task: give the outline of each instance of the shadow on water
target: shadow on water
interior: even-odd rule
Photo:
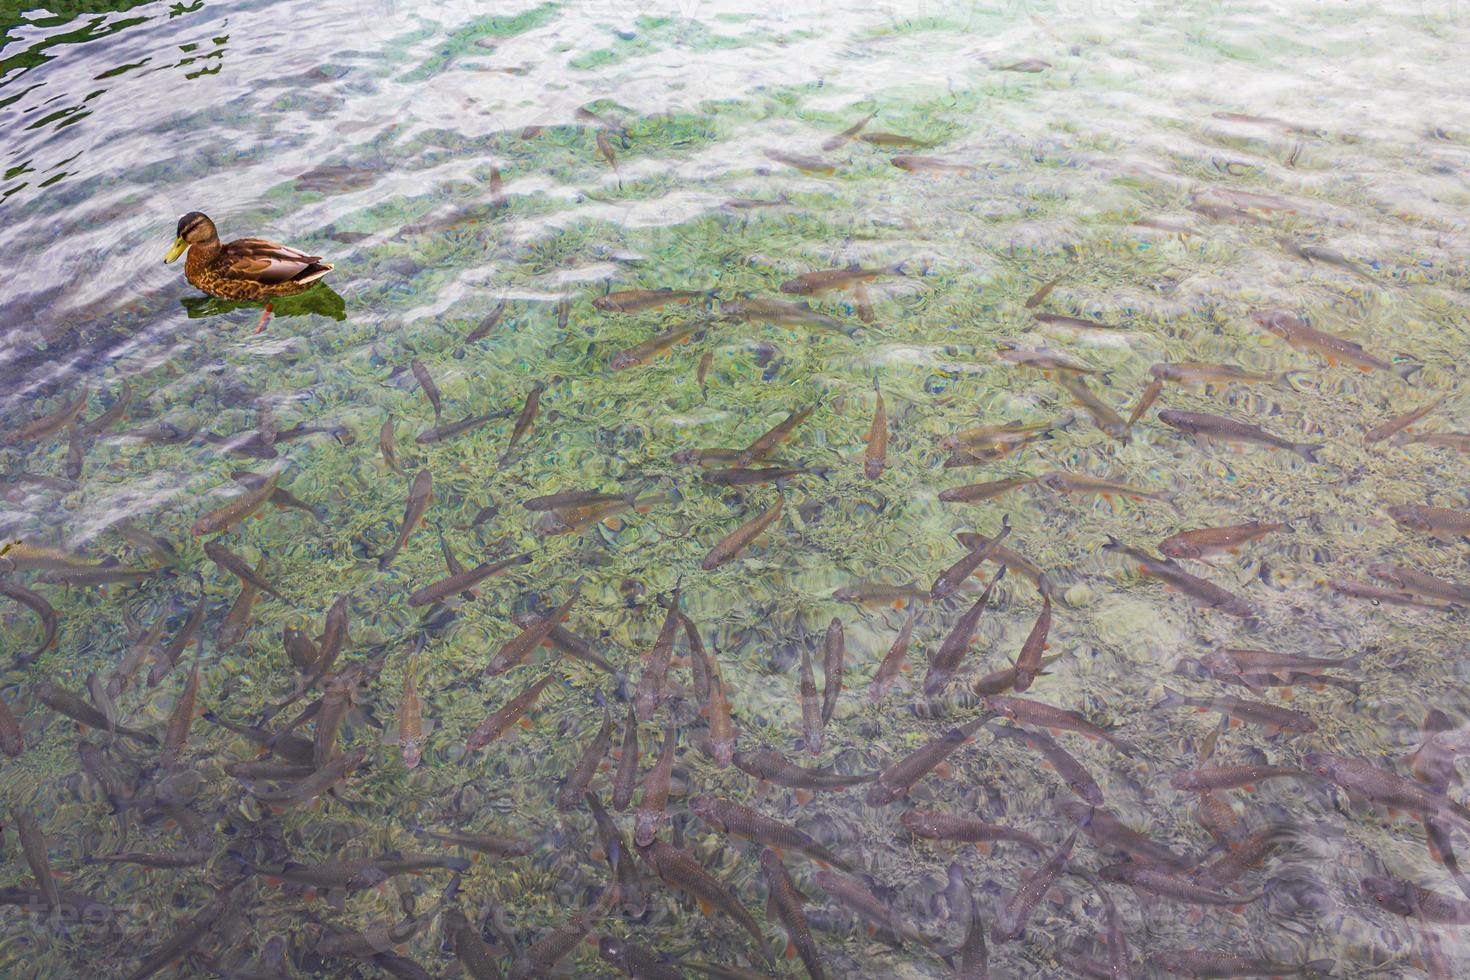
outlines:
[[[318,282],[310,289],[294,296],[280,297],[271,299],[272,319],[317,315],[337,321],[346,320],[346,306],[344,298],[324,282]],[[243,309],[262,310],[266,304],[261,302],[227,300],[205,295],[184,296],[179,301],[190,320],[219,316]]]

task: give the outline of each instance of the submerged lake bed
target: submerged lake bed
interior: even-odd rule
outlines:
[[[1470,131],[1459,121],[1469,19],[1455,4],[641,3],[195,2],[62,3],[9,15],[0,62],[0,273],[7,285],[0,330],[0,973],[36,977],[717,976],[1457,976],[1470,889],[1459,863],[1470,825],[1456,760],[1470,750],[1464,611],[1470,603],[1467,197]],[[208,296],[192,286],[213,246],[190,213],[208,215],[225,247]],[[283,263],[313,280],[281,289]]]

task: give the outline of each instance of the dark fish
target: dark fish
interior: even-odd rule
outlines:
[[[1200,559],[1226,551],[1234,551],[1244,544],[1274,532],[1290,528],[1285,522],[1271,523],[1251,521],[1240,525],[1198,529],[1179,532],[1161,541],[1158,547],[1160,553],[1171,559]]]
[[[79,422],[78,427],[82,436],[93,437],[100,435],[108,430],[120,420],[131,401],[133,392],[127,380],[123,378],[119,394],[110,407],[90,421]]]
[[[104,731],[111,731],[151,746],[159,744],[155,737],[145,732],[119,725],[110,726],[106,717],[99,711],[81,699],[61,688],[49,680],[41,680],[32,687],[32,693],[50,708],[84,725]]]
[[[275,489],[282,472],[279,468],[266,475],[258,486],[233,499],[221,507],[201,515],[191,527],[191,534],[197,537],[223,532],[252,515],[269,500]]]
[[[530,552],[510,558],[481,564],[472,569],[464,570],[415,591],[409,596],[408,605],[414,607],[428,605],[448,598],[458,592],[464,592],[493,576],[513,567],[529,564],[533,558]]]
[[[4,700],[0,698],[0,751],[12,758],[19,757],[25,749],[22,731],[16,718]]]
[[[520,442],[533,425],[539,409],[539,402],[541,394],[545,389],[545,385],[537,382],[530,391],[517,418],[507,447],[500,459],[500,464],[504,465]]]
[[[1423,598],[1411,592],[1386,588],[1368,583],[1362,583],[1340,578],[1332,578],[1327,580],[1328,587],[1338,594],[1368,600],[1375,605],[1385,604],[1404,607],[1443,608],[1444,604],[1437,600]]]
[[[1255,617],[1254,609],[1243,599],[1209,581],[1187,573],[1171,559],[1159,560],[1138,549],[1124,545],[1109,536],[1108,543],[1102,546],[1104,550],[1114,551],[1125,555],[1136,562],[1141,573],[1162,579],[1169,586],[1205,603],[1208,607],[1233,616],[1248,619]]]
[[[567,491],[528,499],[521,504],[525,509],[533,511],[548,511],[583,508],[629,501],[632,496],[628,494],[610,493],[598,491]]]
[[[435,426],[418,434],[414,439],[417,444],[424,445],[441,442],[477,428],[493,420],[505,417],[508,413],[502,410],[476,416],[472,415],[458,421]]]
[[[832,175],[835,171],[835,166],[823,160],[813,157],[772,150],[765,150],[765,156],[770,159],[806,173],[825,175]]]
[[[1109,810],[1077,801],[1063,801],[1056,809],[1088,834],[1098,847],[1120,850],[1140,860],[1159,867],[1183,870],[1193,866],[1193,860],[1176,853],[1168,847],[1132,829]]]
[[[1299,318],[1284,310],[1268,310],[1251,313],[1252,318],[1260,327],[1284,340],[1295,349],[1315,352],[1334,364],[1339,360],[1356,366],[1365,371],[1376,369],[1392,373],[1404,381],[1423,368],[1421,364],[1407,362],[1396,364],[1384,360],[1368,353],[1357,343],[1338,336],[1317,330]]]
[[[527,713],[547,686],[558,679],[555,674],[548,674],[525,689],[480,723],[468,738],[465,748],[463,764],[470,764],[475,752],[501,736]]]
[[[497,304],[481,321],[477,326],[465,339],[465,343],[474,343],[486,337],[490,332],[497,325],[503,314],[506,306],[506,301],[503,297]]]
[[[1213,950],[1187,949],[1164,949],[1151,952],[1149,962],[1173,975],[1201,978],[1276,977],[1315,973],[1330,976],[1336,965],[1335,961],[1327,959],[1297,965],[1280,963],[1239,954]]]
[[[825,976],[821,963],[821,957],[803,911],[804,899],[776,853],[765,847],[760,856],[760,862],[767,889],[767,918],[780,921],[787,933],[791,945],[800,957],[812,980],[824,980]]]
[[[434,409],[436,420],[442,417],[441,392],[437,385],[425,366],[416,358],[411,360],[410,367],[412,373]]]
[[[941,764],[954,752],[970,741],[975,733],[989,718],[981,716],[949,731],[919,748],[881,772],[865,798],[866,805],[872,807],[885,806],[905,795],[911,786]]]
[[[867,124],[876,116],[876,112],[869,114],[845,130],[826,139],[822,144],[822,150],[827,151],[834,150],[842,146],[858,135]]]
[[[821,405],[821,399],[812,405],[791,413],[781,422],[751,443],[736,460],[736,465],[743,467],[770,454],[779,445]]]
[[[242,581],[283,601],[285,597],[271,585],[240,557],[227,549],[216,540],[204,543],[204,552],[218,567],[234,575]]]
[[[820,755],[822,750],[824,725],[821,705],[814,677],[809,650],[803,642],[800,653],[799,698],[802,720],[802,732],[805,745],[812,756]]]
[[[993,942],[1004,943],[1019,937],[1037,906],[1065,869],[1078,833],[1076,828],[1066,839],[1010,898],[999,912],[992,926],[991,937]]]
[[[1089,738],[1105,740],[1125,756],[1132,756],[1134,749],[1110,731],[1093,724],[1078,713],[1027,699],[1009,696],[989,696],[982,698],[980,707],[984,710],[1002,715],[1014,722],[1031,725],[1040,728],[1072,731]]]
[[[1007,516],[1003,516],[1002,527],[999,533],[991,538],[975,535],[973,544],[968,544],[970,551],[938,576],[930,589],[929,598],[936,601],[944,599],[954,594],[985,560],[995,553],[1001,541],[1007,537],[1011,530]],[[969,641],[967,636],[964,642],[967,646]],[[1002,572],[1007,567],[1003,563]]]
[[[642,881],[633,859],[633,854],[616,823],[602,806],[595,795],[588,791],[583,798],[593,816],[605,856],[614,874],[619,893],[619,901],[624,913],[632,917],[641,917],[647,909],[647,900]]]
[[[630,701],[624,729],[622,745],[617,768],[615,774],[612,798],[613,808],[621,812],[630,805],[638,774],[639,747],[638,736],[638,722],[634,706]]]
[[[1081,375],[1069,372],[1062,372],[1057,375],[1057,383],[1067,390],[1076,402],[1086,409],[1099,430],[1116,440],[1125,444],[1129,442],[1130,437],[1127,425],[1121,417],[1089,387]]]
[[[864,456],[864,473],[870,479],[876,480],[880,477],[885,466],[888,441],[887,416],[881,392],[877,388],[877,384],[875,379],[875,408],[866,441]]]
[[[1015,489],[1023,487],[1035,482],[1035,477],[1025,477],[1004,479],[983,483],[951,488],[941,491],[938,496],[941,501],[950,502],[976,503],[996,498]]]
[[[814,310],[806,302],[757,297],[743,300],[721,301],[719,309],[723,318],[749,322],[766,322],[789,326],[809,326],[832,330],[852,335],[856,329],[838,319]]]
[[[396,851],[378,856],[309,864],[290,862],[278,867],[261,867],[236,855],[235,859],[248,873],[308,887],[354,891],[375,887],[393,877],[430,870],[443,869],[459,873],[469,870],[471,862],[465,858],[428,854],[406,854]]]
[[[1010,549],[998,545],[987,560],[1005,566],[1009,573],[1014,573],[1024,576],[1043,594],[1051,594],[1052,585],[1047,573],[1026,557]],[[955,536],[964,547],[974,549],[984,544],[989,540],[983,535],[967,532],[961,532]]]
[[[1091,775],[1080,762],[1068,753],[1047,734],[1003,725],[991,725],[991,731],[994,736],[1018,741],[1039,752],[1080,798],[1095,807],[1101,807],[1104,802],[1103,793]]]
[[[1192,436],[1234,443],[1250,443],[1293,452],[1310,462],[1318,462],[1316,454],[1324,444],[1296,443],[1273,435],[1254,425],[1222,416],[1168,409],[1157,414],[1160,421]]]
[[[581,581],[577,581],[565,601],[543,617],[533,621],[514,637],[507,641],[491,659],[485,669],[485,673],[491,676],[503,673],[525,662],[532,652],[548,638],[551,630],[565,620],[580,597]]]
[[[936,697],[944,692],[959,669],[973,639],[980,618],[994,588],[1006,573],[1006,566],[1001,566],[973,605],[961,617],[946,637],[939,649],[931,656],[922,688],[926,697]]]
[[[219,926],[219,921],[229,909],[228,888],[209,905],[189,919],[163,944],[144,956],[137,970],[129,976],[127,980],[146,980],[186,956]]]
[[[908,648],[910,644],[915,621],[914,611],[910,609],[901,631],[874,675],[869,688],[869,699],[875,705],[881,702],[897,678],[900,671],[904,669]]]
[[[1387,875],[1364,876],[1361,881],[1364,892],[1387,911],[1403,916],[1421,915],[1429,922],[1458,925],[1470,924],[1470,902],[1448,896],[1423,888],[1403,879]]]
[[[643,779],[640,801],[635,817],[634,843],[636,847],[647,847],[652,843],[666,819],[665,812],[671,786],[672,771],[677,741],[677,730],[672,721],[667,726],[659,758]]]
[[[784,504],[784,496],[755,517],[741,525],[718,542],[705,557],[702,563],[702,568],[708,571],[735,559],[774,522],[779,518]]]
[[[891,932],[904,940],[926,945],[930,942],[928,938],[901,918],[889,902],[882,900],[857,878],[831,870],[823,869],[813,874],[813,880],[837,903],[853,912],[866,921]]]
[[[287,807],[309,802],[331,789],[336,783],[344,778],[364,760],[367,751],[365,747],[358,747],[337,757],[307,777],[274,790],[264,791],[249,788],[249,792],[262,802],[272,806]]]
[[[1242,897],[1200,885],[1154,866],[1124,862],[1105,866],[1097,872],[1103,880],[1131,886],[1135,892],[1195,905],[1238,907],[1258,901],[1264,896],[1260,893]]]
[[[1043,594],[1043,606],[1016,660],[1016,675],[1014,690],[1018,693],[1025,693],[1041,670],[1041,663],[1051,622],[1051,604],[1049,595]]]
[[[1416,505],[1397,505],[1386,508],[1389,516],[1401,526],[1430,534],[1438,540],[1449,543],[1459,540],[1470,540],[1470,512],[1458,511],[1446,508]]]
[[[176,702],[168,722],[158,765],[160,772],[167,772],[177,767],[195,715],[195,703],[201,679],[199,657],[203,645],[202,640],[196,652],[193,670],[184,690]]]
[[[914,809],[901,814],[900,823],[915,836],[932,839],[967,843],[986,844],[997,841],[1010,841],[1022,844],[1039,854],[1045,853],[1045,847],[1033,836],[1017,829],[952,814],[932,810]]]
[[[698,795],[688,801],[689,811],[721,833],[755,841],[767,847],[800,852],[823,866],[832,866],[848,872],[852,867],[810,836],[795,827],[760,813],[730,799],[707,795]]]
[[[826,471],[822,469],[813,469],[802,466],[793,467],[769,467],[760,469],[740,468],[709,469],[700,476],[703,481],[718,486],[746,486],[780,482],[797,476],[808,475],[825,476]]]
[[[822,722],[825,726],[832,718],[841,691],[845,657],[845,634],[840,619],[834,617],[830,622],[824,641],[823,652],[824,677],[822,711]]]
[[[892,266],[869,268],[851,267],[805,273],[781,284],[780,291],[787,294],[806,295],[819,295],[826,292],[851,286],[885,276],[903,275],[901,263]]]
[[[432,477],[428,469],[421,469],[416,475],[410,487],[404,517],[394,544],[380,559],[377,566],[381,572],[390,567],[412,532],[421,522],[433,498],[432,485]]]
[[[1115,325],[1090,320],[1066,315],[1043,313],[1037,313],[1032,315],[1038,322],[1049,325],[1055,325],[1086,330],[1103,330],[1118,329]]]
[[[607,294],[596,298],[592,304],[597,310],[629,314],[657,309],[671,303],[688,302],[707,299],[713,294],[709,291],[691,290],[676,290],[665,287],[650,289],[633,289]]]
[[[1176,773],[1170,780],[1170,785],[1177,789],[1196,792],[1206,792],[1244,787],[1251,787],[1267,779],[1285,777],[1299,778],[1307,774],[1299,769],[1266,765],[1242,765],[1236,766],[1197,769]]]
[[[465,848],[495,858],[514,858],[527,856],[535,852],[536,844],[532,841],[503,835],[474,833],[459,831],[433,831],[417,826],[412,828],[415,834],[422,839]]]
[[[1371,576],[1391,582],[1403,589],[1424,596],[1462,605],[1470,605],[1470,586],[1433,577],[1405,566],[1386,563],[1376,563],[1368,568]]]
[[[758,779],[795,789],[818,790],[842,790],[849,787],[871,782],[878,778],[878,773],[841,775],[826,769],[806,769],[790,762],[774,749],[760,749],[753,751],[735,752],[733,759],[734,765]]]
[[[90,388],[84,385],[80,394],[76,400],[65,404],[53,411],[23,424],[0,437],[0,445],[12,446],[41,440],[62,431],[72,424],[81,414],[87,405],[90,394]]]
[[[1418,408],[1396,416],[1375,427],[1364,435],[1364,445],[1371,445],[1396,435],[1422,419],[1439,407],[1448,396],[1443,395],[1437,399]]]
[[[655,641],[642,658],[641,669],[634,699],[638,720],[643,721],[650,719],[663,700],[665,683],[676,636],[680,626],[680,588],[676,586],[671,596],[665,618]]]
[[[382,457],[389,470],[400,476],[405,476],[398,459],[397,452],[396,437],[393,418],[390,414],[385,420],[380,429],[379,445]]]
[[[26,863],[46,899],[48,909],[54,913],[59,912],[62,904],[57,884],[50,865],[46,839],[34,815],[17,800],[11,806],[12,824],[16,829]]]
[[[29,652],[17,655],[16,660],[17,664],[25,664],[31,662],[51,647],[56,637],[59,626],[59,619],[54,609],[45,598],[25,587],[6,581],[0,581],[0,594],[8,597],[32,610],[38,617],[43,627],[43,636],[37,646]]]
[[[240,642],[248,631],[250,620],[260,590],[246,581],[242,586],[240,594],[232,605],[220,627],[218,635],[218,644],[221,649],[231,649]],[[150,686],[154,686],[153,673],[161,668],[164,675],[173,667],[173,661],[160,657],[149,676]],[[261,576],[265,570],[264,558],[257,562],[254,572]]]
[[[635,846],[638,853],[666,885],[695,899],[704,907],[718,910],[732,919],[750,934],[759,950],[765,952],[765,941],[758,925],[738,899],[714,878],[686,851],[660,840],[655,840],[647,846]]]
[[[1317,724],[1302,713],[1263,702],[1247,700],[1228,696],[1212,697],[1188,697],[1165,687],[1165,696],[1154,708],[1175,708],[1185,706],[1195,707],[1201,710],[1219,712],[1234,720],[1260,725],[1281,732],[1308,733],[1316,731]]]
[[[917,155],[900,155],[889,158],[891,165],[911,173],[947,173],[967,176],[973,168],[969,165],[953,163],[939,158]]]
[[[598,951],[601,958],[618,967],[628,976],[637,980],[682,980],[684,973],[676,966],[649,948],[628,940],[603,935],[598,941]]]
[[[1463,828],[1470,828],[1470,810],[1441,794],[1363,761],[1325,752],[1310,752],[1302,758],[1303,767],[1307,772],[1327,779],[1349,793],[1378,804],[1411,812],[1422,817],[1426,816],[1458,823]]]

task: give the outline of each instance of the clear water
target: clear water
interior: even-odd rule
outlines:
[[[1136,755],[1060,733],[1128,825],[1187,854],[1215,846],[1170,775],[1198,764],[1299,763],[1308,750],[1336,751],[1405,774],[1427,709],[1470,714],[1463,612],[1341,596],[1327,580],[1365,581],[1378,561],[1469,581],[1466,544],[1400,527],[1385,508],[1407,503],[1466,509],[1464,455],[1400,437],[1365,447],[1367,429],[1445,395],[1413,432],[1467,429],[1461,386],[1467,341],[1465,54],[1470,18],[1463,3],[596,3],[495,6],[460,1],[196,2],[10,6],[1,63],[0,417],[7,432],[90,391],[89,420],[131,388],[123,418],[84,444],[79,476],[65,432],[0,449],[0,529],[6,538],[144,569],[158,560],[118,529],[124,518],[178,550],[178,567],[138,583],[72,588],[12,570],[60,614],[58,639],[34,664],[6,667],[0,696],[19,718],[27,748],[0,770],[5,805],[35,814],[64,891],[101,904],[100,921],[62,931],[11,905],[0,918],[0,971],[11,976],[126,976],[239,875],[231,850],[264,864],[428,850],[413,826],[520,835],[535,853],[475,864],[457,896],[502,963],[596,900],[610,878],[588,813],[553,809],[555,791],[610,705],[619,724],[673,587],[723,667],[743,750],[770,745],[794,761],[856,773],[881,768],[980,710],[970,699],[924,700],[922,668],[976,593],[917,605],[911,673],[876,707],[866,688],[907,613],[832,598],[855,582],[928,583],[964,552],[954,533],[1000,529],[1056,584],[1050,670],[1025,695],[1117,727]],[[766,893],[754,844],[732,844],[685,809],[688,794],[720,793],[802,827],[851,862],[934,947],[873,937],[813,882],[811,861],[786,852],[830,976],[943,976],[970,919],[948,876],[953,867],[988,925],[1038,860],[1029,851],[918,841],[898,821],[913,806],[967,814],[1061,841],[1069,792],[1033,752],[984,732],[892,806],[865,807],[862,790],[798,800],[704,756],[698,712],[681,659],[670,673],[673,700],[641,733],[651,761],[666,717],[680,724],[670,833],[759,916]],[[248,724],[293,687],[282,628],[318,633],[335,598],[350,597],[349,661],[381,662],[341,730],[368,761],[318,807],[271,813],[221,767],[255,755],[251,742],[196,718],[183,754],[184,798],[212,832],[207,863],[149,872],[88,857],[181,846],[160,808],[114,813],[77,758],[84,738],[147,785],[156,753],[76,726],[34,696],[46,678],[85,698],[87,674],[107,675],[152,625],[175,637],[204,588],[199,708]],[[1221,794],[1252,830],[1286,827],[1283,846],[1239,883],[1243,911],[1143,901],[1112,884],[1138,974],[1165,948],[1231,950],[1286,963],[1328,961],[1333,976],[1418,976],[1432,943],[1450,963],[1465,955],[1458,930],[1390,914],[1363,893],[1361,876],[1387,872],[1457,897],[1417,822],[1301,779]],[[320,954],[322,930],[397,922],[405,894],[429,910],[449,877],[438,870],[334,901],[247,879],[181,969],[190,976],[380,975],[385,962]],[[200,209],[232,237],[284,240],[336,264],[324,287],[283,303],[258,335],[259,307],[207,301],[161,260],[180,214]],[[854,264],[903,268],[855,291],[811,298],[844,329],[725,319],[645,366],[610,372],[613,354],[715,311],[698,303],[624,316],[591,305],[609,288],[709,289],[722,301],[772,296],[796,274]],[[1306,713],[1318,730],[1287,737],[1158,703],[1166,693],[1250,696],[1191,665],[1215,646],[1364,658],[1348,675],[1362,687],[1270,689],[1262,699]],[[1158,361],[1196,360],[1291,376],[1291,384],[1168,385],[1124,446],[1101,432],[1055,379],[996,359],[1000,341],[1051,349],[1097,368],[1093,389],[1125,418]],[[717,540],[776,500],[776,487],[711,487],[676,452],[746,445],[784,416],[822,401],[773,458],[823,470],[784,484],[785,511],[749,552],[710,572],[699,566]],[[1148,550],[1176,530],[1285,519],[1292,527],[1190,569],[1250,602],[1253,621],[1203,608],[1099,547],[1110,537]],[[991,947],[993,976],[1066,976],[1071,956],[1105,959],[1103,907],[1084,878],[1068,874],[1039,906],[1021,940]],[[220,638],[240,583],[208,560],[190,524],[239,490],[231,471],[269,469],[322,517],[269,507],[222,538],[286,597],[261,596],[243,639]],[[670,893],[644,869],[651,911],[637,922],[614,913],[592,929],[680,957],[761,967],[748,934]],[[802,748],[797,662],[835,615],[845,625],[848,681],[816,761]],[[582,593],[566,624],[619,670],[616,678],[545,648],[504,676],[479,673],[524,615],[561,603],[579,579]],[[1035,589],[1016,573],[1001,581],[960,674],[973,678],[1008,665],[1041,608]],[[1283,308],[1399,363],[1423,363],[1409,383],[1292,349],[1250,319]],[[573,489],[642,490],[662,499],[577,533],[542,536],[522,500]],[[1173,495],[1174,503],[1024,488],[978,505],[940,502],[941,489],[1063,469]],[[1226,414],[1296,442],[1325,443],[1319,459],[1189,440],[1157,419],[1157,408]],[[1053,420],[1071,410],[1078,419],[1049,438],[972,468],[944,469],[943,437],[979,425]],[[445,573],[440,533],[465,564],[530,551],[531,562],[427,614],[406,598]],[[402,522],[408,480],[383,464],[377,433],[391,416],[405,470],[433,473],[435,502],[388,572],[376,566]],[[558,675],[531,720],[460,766],[463,741],[485,715],[549,670]],[[120,721],[161,735],[188,676],[187,661],[153,688],[139,678],[117,698]],[[428,740],[422,765],[408,771],[393,739],[407,656],[417,647]],[[443,419],[508,412],[458,439],[416,445],[436,416],[407,367],[417,357],[443,390]],[[334,431],[277,445],[273,462],[228,452],[264,423]],[[20,656],[42,635],[31,611],[0,598],[0,646]],[[892,436],[880,479],[861,471],[878,383]],[[436,924],[398,947],[433,976],[453,963]],[[536,382],[546,386],[535,428],[503,463],[515,414]],[[872,113],[866,130],[912,137],[918,148],[823,142]],[[1024,301],[1060,276],[1042,311],[1109,323],[1106,331],[1037,322]],[[575,977],[617,974],[584,942],[556,968]],[[1083,836],[1070,866],[1093,872],[1121,855]],[[7,834],[0,886],[30,882],[15,834]],[[1292,255],[1279,239],[1337,249],[1357,271]],[[901,153],[937,158],[961,169],[911,172],[890,164]],[[166,423],[192,436],[161,444],[123,434]],[[832,173],[801,172],[770,154],[821,157]],[[613,169],[580,107],[608,122]],[[506,313],[481,341],[464,339],[502,299]]]

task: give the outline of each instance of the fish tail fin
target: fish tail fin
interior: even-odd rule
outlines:
[[[1418,363],[1408,362],[1393,365],[1392,370],[1402,380],[1407,383],[1410,377],[1423,369],[1423,365]]]
[[[1309,462],[1316,463],[1320,462],[1317,456],[1317,452],[1323,448],[1325,444],[1315,444],[1301,443],[1293,446],[1293,451]]]
[[[1175,708],[1183,706],[1186,702],[1185,697],[1177,691],[1164,687],[1165,696],[1162,699],[1153,705],[1153,709],[1166,708]]]

